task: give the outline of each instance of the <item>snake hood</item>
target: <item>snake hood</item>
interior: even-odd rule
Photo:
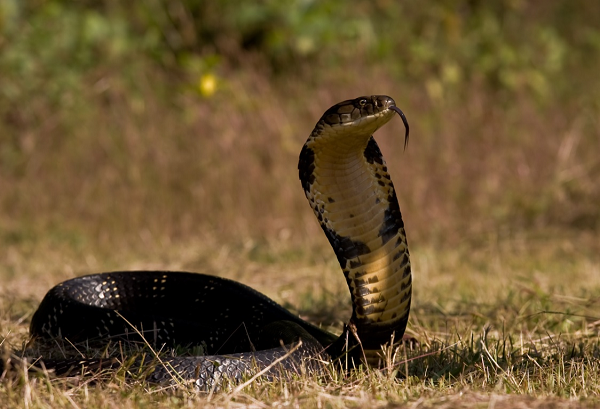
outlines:
[[[393,333],[398,338],[404,333],[410,307],[412,282],[409,255],[403,221],[394,187],[381,151],[371,135],[398,113],[406,125],[405,143],[408,138],[408,126],[403,113],[397,108],[393,99],[387,96],[370,96],[344,101],[333,106],[324,113],[304,145],[299,158],[299,176],[306,196],[324,232],[333,248],[344,274],[351,294],[352,304],[352,317],[346,329],[362,347],[365,353],[363,357],[372,364],[382,344],[389,342]]]

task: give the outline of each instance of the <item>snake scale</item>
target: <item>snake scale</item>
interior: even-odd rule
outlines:
[[[250,287],[227,279],[196,273],[156,271],[113,272],[78,277],[59,284],[48,292],[32,319],[30,329],[33,339],[46,342],[61,338],[73,343],[102,344],[112,340],[145,341],[156,347],[180,345],[198,345],[204,354],[190,357],[165,357],[148,371],[146,380],[163,384],[178,378],[205,389],[218,385],[224,377],[236,381],[265,368],[269,376],[319,369],[322,362],[342,357],[350,358],[356,365],[360,361],[376,366],[383,344],[389,343],[393,334],[400,340],[407,324],[411,299],[411,271],[406,236],[396,193],[380,150],[372,134],[398,113],[406,126],[405,145],[408,139],[409,129],[405,116],[391,97],[379,95],[362,97],[337,103],[324,113],[302,148],[298,166],[300,180],[305,194],[339,261],[351,294],[352,314],[341,335],[336,336],[301,319]],[[35,362],[35,366],[54,370],[59,375],[76,374],[95,369],[119,367],[122,363],[115,358],[97,359],[42,359]],[[140,370],[147,366],[142,358],[137,358],[128,370]]]

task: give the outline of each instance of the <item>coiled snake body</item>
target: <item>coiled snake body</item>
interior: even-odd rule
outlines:
[[[244,285],[224,278],[192,273],[153,271],[117,272],[91,275],[68,280],[50,290],[33,316],[30,331],[35,339],[65,338],[72,342],[105,342],[110,339],[146,340],[157,346],[200,345],[204,356],[165,358],[149,372],[147,380],[164,383],[177,377],[195,382],[201,388],[211,387],[224,376],[234,379],[261,369],[280,359],[279,369],[295,372],[318,365],[314,358],[337,358],[345,354],[357,362],[376,363],[382,345],[390,342],[392,334],[400,340],[407,324],[411,298],[411,271],[405,231],[395,191],[381,153],[372,134],[399,112],[406,126],[405,144],[408,137],[408,123],[392,98],[385,96],[369,96],[341,102],[325,112],[302,148],[298,166],[300,179],[306,196],[339,261],[351,293],[352,315],[341,336],[337,337],[295,316],[265,296]],[[117,366],[114,359],[53,360],[44,359],[36,364],[51,368],[60,374],[81,372],[82,368]],[[286,353],[300,338],[303,344],[291,354]],[[140,369],[144,364],[138,359],[133,366]]]

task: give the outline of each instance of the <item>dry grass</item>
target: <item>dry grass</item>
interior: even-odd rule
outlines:
[[[415,348],[397,350],[399,364],[393,370],[361,372],[345,376],[335,373],[318,378],[307,376],[294,381],[256,382],[235,393],[233,388],[211,395],[184,388],[176,390],[155,387],[125,379],[122,372],[104,376],[102,381],[49,379],[20,372],[9,374],[0,385],[8,407],[140,407],[148,404],[177,407],[204,405],[235,407],[249,405],[255,407],[299,406],[304,407],[386,407],[395,406],[426,407],[575,407],[599,402],[600,392],[600,328],[598,321],[600,278],[598,257],[581,257],[582,248],[596,252],[595,242],[572,238],[548,241],[537,247],[511,240],[485,244],[478,250],[439,251],[429,247],[414,247],[415,295],[409,330],[421,342]],[[333,259],[321,264],[321,250],[298,258],[293,248],[281,244],[264,245],[257,259],[257,249],[249,243],[233,252],[230,246],[208,241],[191,241],[183,243],[152,243],[143,251],[123,247],[106,257],[108,270],[117,264],[125,269],[163,267],[207,272],[211,267],[203,261],[214,257],[213,273],[238,279],[297,309],[304,316],[316,322],[330,320],[333,330],[338,330],[348,311],[345,285]],[[3,347],[18,350],[27,339],[27,324],[38,300],[52,283],[73,275],[71,271],[99,270],[92,262],[95,252],[93,248],[81,251],[66,247],[51,250],[40,247],[35,258],[13,255],[13,278],[3,268],[4,284],[0,305],[0,328],[4,336]],[[326,319],[319,313],[322,309],[338,310]]]
[[[169,79],[140,74],[137,99],[125,94],[115,73],[104,73],[102,88],[91,78],[86,108],[73,112],[38,111],[44,121],[24,128],[14,141],[15,161],[1,164],[0,183],[0,335],[3,348],[20,350],[27,339],[27,324],[43,294],[57,282],[83,273],[124,269],[170,269],[210,273],[241,280],[309,318],[338,330],[347,316],[347,289],[328,245],[304,200],[297,177],[296,162],[299,149],[323,110],[340,100],[366,93],[386,93],[395,97],[411,123],[411,142],[403,153],[402,125],[393,122],[377,134],[398,191],[413,255],[415,291],[409,330],[421,342],[417,348],[398,351],[401,363],[394,371],[374,371],[270,383],[257,382],[236,393],[203,394],[192,390],[165,390],[126,380],[118,373],[101,382],[59,380],[17,372],[0,381],[0,399],[6,407],[187,407],[191,406],[250,407],[577,407],[600,402],[600,307],[599,184],[599,125],[597,117],[571,103],[538,105],[526,95],[514,95],[507,104],[475,84],[454,97],[432,98],[421,84],[399,83],[384,69],[367,70],[359,64],[343,73],[324,74],[309,81],[266,79],[258,69],[223,72],[220,92],[210,100],[185,92],[169,106],[152,95],[153,82]]]
[[[595,181],[600,175],[600,163],[596,154],[600,147],[598,118],[572,103],[541,106],[526,95],[514,95],[510,103],[476,85],[443,99],[431,99],[422,84],[398,83],[386,71],[357,67],[340,79],[334,72],[307,85],[303,79],[268,79],[254,72],[225,72],[221,92],[211,99],[199,99],[196,94],[183,92],[171,105],[156,99],[152,83],[169,80],[158,76],[140,79],[141,99],[125,94],[118,81],[118,72],[101,78],[106,88],[89,87],[86,110],[67,112],[40,111],[43,121],[25,127],[10,147],[17,159],[2,164],[0,214],[6,240],[29,240],[41,234],[50,240],[102,242],[110,248],[114,242],[199,236],[203,232],[230,240],[252,238],[291,239],[300,243],[312,240],[319,233],[300,191],[296,167],[299,150],[321,113],[335,102],[362,94],[385,93],[394,96],[411,123],[411,142],[404,153],[401,121],[386,126],[377,135],[398,190],[412,240],[448,242],[490,235],[507,235],[548,226],[595,230],[598,226],[600,189]]]

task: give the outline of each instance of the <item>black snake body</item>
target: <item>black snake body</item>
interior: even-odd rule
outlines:
[[[357,363],[362,360],[375,365],[382,345],[389,342],[394,333],[396,341],[402,338],[407,322],[411,295],[411,270],[404,228],[395,191],[379,148],[371,135],[399,112],[404,122],[408,139],[408,125],[404,116],[389,96],[371,96],[345,101],[335,105],[324,113],[302,149],[298,166],[300,179],[306,196],[337,257],[346,278],[352,297],[352,316],[342,335],[337,337],[295,316],[265,296],[244,285],[224,278],[192,273],[153,271],[117,272],[91,275],[68,280],[50,290],[33,316],[30,329],[34,339],[66,338],[70,342],[105,343],[109,339],[144,340],[155,346],[194,345],[202,347],[203,356],[164,358],[147,376],[151,382],[164,382],[179,378],[194,382],[201,388],[212,387],[225,376],[235,380],[264,368],[272,374],[282,370],[297,373],[303,369],[317,369],[319,360],[339,357],[346,353]],[[35,365],[53,369],[59,374],[80,372],[82,368],[111,367],[121,365],[113,359],[44,359]],[[292,355],[286,352],[302,339],[302,344]],[[133,367],[140,368],[145,364],[137,360]],[[276,366],[270,365],[277,359],[282,361]]]
[[[147,380],[158,383],[172,380],[175,374],[185,380],[194,380],[199,387],[211,386],[222,374],[234,379],[251,370],[252,366],[263,367],[287,353],[278,340],[283,339],[291,345],[299,338],[303,339],[303,346],[288,360],[287,364],[300,366],[301,358],[318,355],[322,350],[321,345],[328,345],[335,340],[334,336],[299,318],[262,294],[245,285],[228,279],[196,273],[155,271],[131,271],[95,274],[68,280],[56,286],[48,292],[32,319],[31,332],[33,336],[68,338],[69,342],[99,344],[106,343],[108,339],[122,339],[132,342],[147,342],[156,346],[199,346],[204,356],[162,358],[162,365],[149,374]],[[59,374],[78,374],[82,365],[91,368],[113,366],[113,360],[86,359],[50,360],[44,359],[44,365],[53,369]],[[227,305],[211,314],[198,312],[210,310],[211,306],[223,305],[223,296],[227,296]],[[293,329],[281,334],[280,327]],[[276,326],[283,321],[285,326]]]

